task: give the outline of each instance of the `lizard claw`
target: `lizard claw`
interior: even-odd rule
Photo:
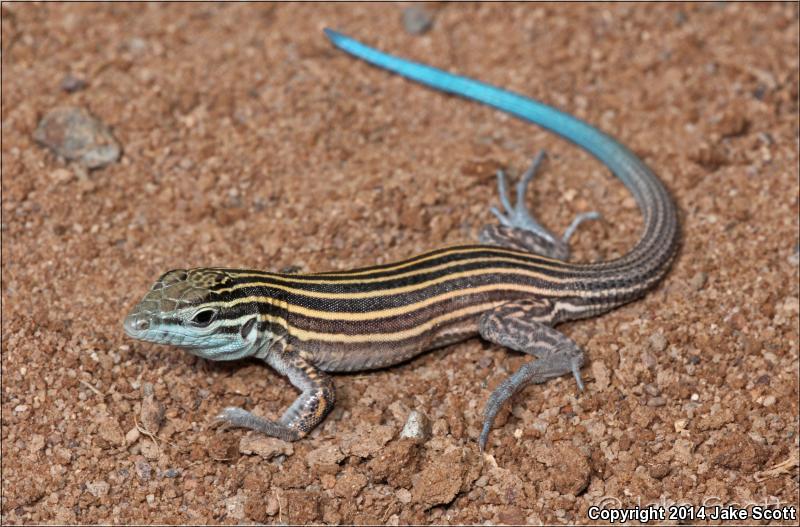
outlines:
[[[215,420],[220,423],[236,427],[242,427],[253,414],[241,408],[235,407],[225,407],[220,413],[215,416]]]
[[[508,187],[506,175],[501,169],[497,171],[498,186],[498,192],[500,200],[505,212],[501,212],[497,207],[491,207],[490,211],[496,216],[501,225],[531,232],[543,239],[545,243],[555,246],[564,246],[564,250],[568,252],[567,243],[580,224],[588,220],[600,219],[601,215],[595,211],[585,212],[576,216],[566,230],[564,234],[560,239],[551,231],[539,223],[532,215],[525,203],[525,195],[530,184],[546,156],[546,152],[542,150],[534,158],[531,164],[522,176],[516,187],[516,202],[512,205],[508,195]]]
[[[498,219],[501,224],[508,227],[531,231],[551,243],[556,243],[556,236],[533,218],[525,203],[525,194],[530,183],[546,155],[544,151],[540,151],[535,157],[531,165],[526,171],[516,186],[516,202],[512,205],[508,195],[508,190],[505,172],[501,170],[497,171],[498,187],[498,193],[505,212],[501,213],[497,208],[493,207],[490,210]]]

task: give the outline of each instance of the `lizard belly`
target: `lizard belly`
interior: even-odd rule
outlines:
[[[464,340],[478,334],[479,313],[443,321],[435,324],[425,331],[405,338],[393,339],[391,333],[359,335],[353,342],[342,338],[342,342],[319,340],[306,340],[292,339],[292,346],[310,354],[315,365],[322,370],[332,372],[344,372],[368,370],[392,366],[406,361],[429,350]],[[373,337],[369,341],[364,337]]]

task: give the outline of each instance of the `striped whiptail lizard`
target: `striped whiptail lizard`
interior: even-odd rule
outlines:
[[[498,172],[499,192],[504,211],[492,209],[501,224],[484,227],[478,238],[483,245],[466,245],[435,250],[400,262],[340,272],[293,274],[226,268],[175,269],[162,275],[124,321],[126,334],[144,341],[174,345],[209,360],[233,360],[251,356],[265,361],[302,392],[278,421],[268,420],[240,408],[227,408],[217,417],[228,424],[253,429],[291,442],[303,437],[325,418],[335,403],[335,389],[328,372],[356,371],[386,367],[403,362],[427,350],[476,336],[535,357],[502,383],[489,397],[478,445],[484,449],[495,416],[503,403],[524,386],[572,372],[581,390],[582,349],[572,340],[553,327],[560,322],[599,315],[644,295],[665,276],[678,247],[680,237],[676,209],[665,187],[642,161],[614,139],[582,121],[542,103],[481,82],[382,53],[335,31],[325,30],[335,46],[370,63],[433,88],[483,103],[543,127],[582,147],[606,165],[632,193],[643,213],[644,229],[639,241],[628,253],[616,259],[598,263],[569,263],[569,237],[583,220],[599,217],[595,212],[579,215],[560,239],[533,219],[524,203],[524,195],[542,157],[538,156],[516,187],[516,203],[509,201],[505,176]]]

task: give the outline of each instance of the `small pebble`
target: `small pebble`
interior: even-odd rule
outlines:
[[[87,491],[96,497],[100,498],[106,496],[108,493],[110,488],[110,484],[104,481],[98,481],[86,483],[86,487]]]
[[[650,336],[649,341],[652,349],[657,352],[663,352],[667,346],[667,342],[663,334],[659,333],[654,333]]]
[[[707,281],[708,276],[707,273],[701,271],[697,273],[690,279],[689,284],[690,288],[694,291],[697,291],[703,288]]]
[[[592,361],[591,368],[592,374],[595,380],[595,389],[602,392],[606,390],[610,384],[611,374],[607,366],[603,362],[598,360],[599,361]]]
[[[670,472],[670,468],[669,464],[665,463],[660,463],[649,466],[649,472],[650,476],[656,479],[662,479],[667,476]]]
[[[433,19],[430,13],[423,8],[416,6],[412,6],[405,9],[402,16],[404,28],[409,34],[419,35],[423,34],[429,30],[433,24]]]
[[[80,78],[76,77],[69,73],[61,80],[60,86],[62,90],[68,93],[73,93],[85,89],[87,85],[86,81]]]
[[[401,503],[406,504],[410,503],[412,499],[411,493],[407,489],[401,488],[394,493],[398,499]]]
[[[660,395],[660,391],[657,386],[651,383],[647,383],[649,384],[645,384],[644,388],[645,392],[654,397],[656,397]]]
[[[67,183],[72,180],[75,176],[74,172],[65,168],[59,168],[54,170],[50,175],[54,183],[59,184],[63,184]]]
[[[45,437],[39,434],[34,434],[31,439],[30,443],[28,445],[28,449],[30,453],[37,453],[45,447]]]
[[[266,498],[266,514],[269,516],[273,516],[279,512],[280,508],[280,504],[277,498],[273,492]]]
[[[653,354],[648,351],[644,351],[642,354],[642,358],[643,362],[648,369],[652,370],[657,368],[658,364],[658,360]]]
[[[139,37],[131,37],[127,42],[127,49],[136,54],[139,54],[146,50],[148,46],[147,41]]]
[[[179,476],[180,474],[180,470],[175,468],[170,468],[168,469],[162,473],[163,477],[168,478],[175,478]]]
[[[165,411],[164,406],[156,399],[152,383],[145,383],[142,389],[143,395],[139,419],[145,429],[152,434],[156,434],[162,425]]]
[[[157,460],[160,454],[160,448],[152,439],[148,439],[139,443],[139,448],[141,453],[146,459],[153,460]]]
[[[414,410],[409,415],[400,435],[401,438],[411,438],[420,441],[426,440],[430,435],[431,426],[427,417],[421,412]]]
[[[798,244],[793,254],[788,257],[788,262],[792,265],[796,266],[800,265],[800,244]]]
[[[140,459],[135,462],[135,469],[138,477],[143,481],[147,481],[150,479],[152,472],[152,467],[146,460]]]
[[[88,168],[100,168],[118,160],[121,153],[121,148],[107,127],[101,122],[95,118],[86,109],[75,107],[60,107],[50,111],[42,118],[33,134],[35,140],[63,158],[81,162]]]

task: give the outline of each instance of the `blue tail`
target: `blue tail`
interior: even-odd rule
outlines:
[[[630,181],[631,162],[644,166],[628,149],[606,134],[568,114],[542,103],[506,90],[475,80],[387,54],[365,45],[341,33],[325,28],[325,33],[335,46],[372,64],[438,90],[477,101],[543,127],[575,143],[589,152],[611,169],[630,189],[639,198],[636,181]]]

